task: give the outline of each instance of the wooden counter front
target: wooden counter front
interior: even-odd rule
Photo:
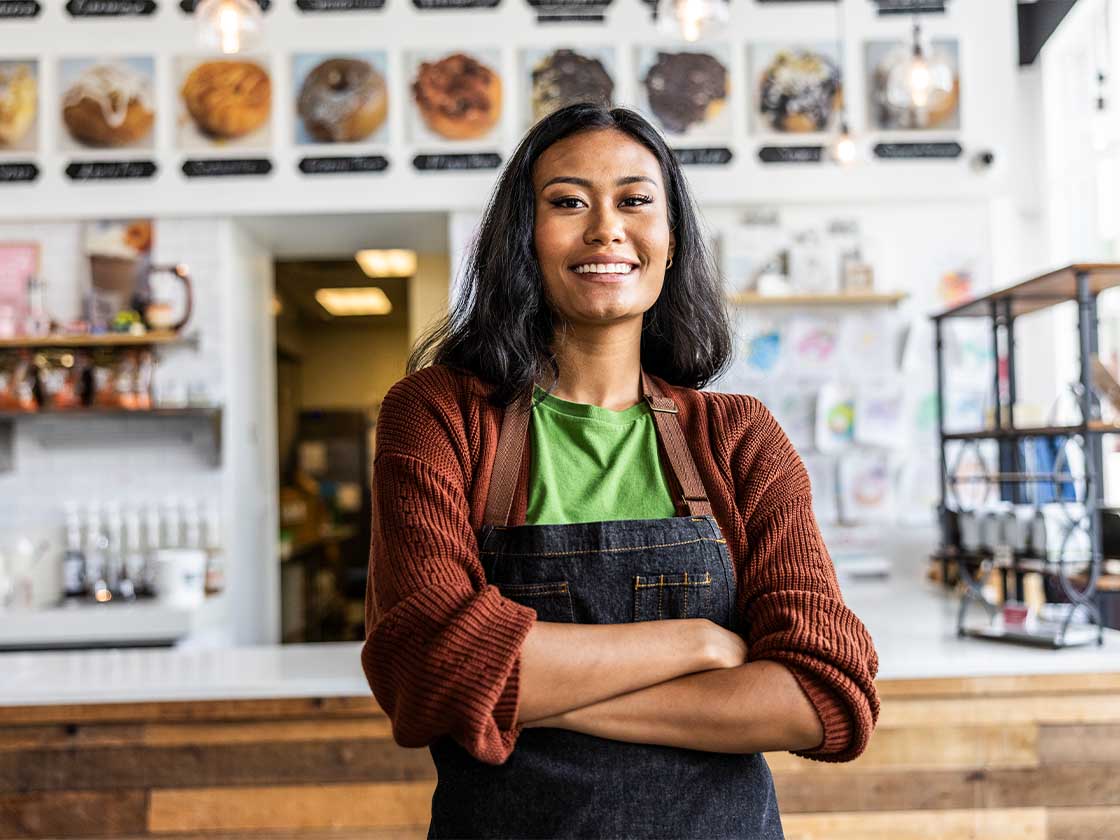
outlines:
[[[402,749],[392,741],[387,720],[370,697],[0,707],[0,837],[87,837],[342,840],[425,837],[435,772],[426,749]],[[855,763],[835,764],[807,761],[785,753],[769,753],[787,838],[834,840],[947,840],[951,838],[1093,840],[1120,836],[1120,673],[879,681],[882,709],[878,728],[866,752]]]

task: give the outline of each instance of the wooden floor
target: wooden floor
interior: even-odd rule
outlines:
[[[401,749],[392,742],[387,721],[370,698],[0,708],[0,837],[103,837],[230,840],[376,840],[425,837],[435,773],[427,750]],[[766,754],[775,779],[788,840],[1044,840],[1107,840],[1120,837],[1120,673],[1106,674],[878,682],[883,705],[878,728],[865,754],[847,765],[810,762],[785,753]]]

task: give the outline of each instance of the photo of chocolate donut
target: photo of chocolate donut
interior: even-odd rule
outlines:
[[[409,110],[409,137],[415,143],[496,142],[502,110],[503,86],[499,73],[500,56],[497,50],[486,49],[469,52],[440,53],[416,52],[408,54],[406,66],[411,67],[409,91],[413,105]]]
[[[912,101],[905,77],[912,54],[912,45],[894,41],[872,41],[865,44],[865,64],[868,76],[866,84],[869,120],[873,129],[907,131],[938,130],[955,130],[961,127],[959,108],[960,100],[959,57],[958,42],[953,39],[935,39],[923,44],[929,71],[930,86],[924,101],[919,107]]]
[[[67,58],[60,63],[59,78],[61,123],[64,130],[60,134],[60,145],[63,151],[98,149],[150,149],[154,147],[154,128],[156,116],[154,89],[154,59],[150,57]]]
[[[702,51],[682,51],[674,49],[646,47],[638,48],[639,108],[648,114],[664,132],[689,138],[724,138],[730,134],[730,120],[727,105],[730,90],[729,55],[725,45],[710,44]]]
[[[269,150],[271,142],[271,123],[272,85],[267,57],[238,56],[234,57],[215,57],[179,56],[176,62],[176,87],[179,109],[176,125],[176,137],[179,148],[191,151],[226,149]]]
[[[295,141],[296,145],[387,142],[388,89],[386,81],[386,54],[382,51],[356,54],[298,54],[293,57],[293,91],[295,98]]]
[[[33,60],[21,61],[0,61],[0,153],[35,151],[38,146],[39,83],[37,62]]]
[[[843,86],[839,43],[808,45],[788,45],[758,44],[750,46],[750,63],[753,86],[751,92],[754,129],[759,133],[795,133],[802,134],[831,131],[836,127],[843,102]]]
[[[612,106],[615,98],[614,65],[614,49],[598,47],[576,49],[564,47],[546,50],[525,50],[522,55],[522,80],[527,93],[524,124],[525,129],[560,107],[579,101],[590,101]]]

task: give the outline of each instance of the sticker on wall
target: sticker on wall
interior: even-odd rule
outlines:
[[[179,6],[182,11],[189,14],[194,12],[196,7],[202,0],[180,0]],[[257,0],[257,2],[262,11],[268,11],[271,4],[271,0]]]
[[[838,497],[841,517],[846,523],[890,521],[894,516],[894,496],[889,455],[883,452],[852,452],[841,458],[839,466],[839,490]]]
[[[757,134],[817,134],[828,133],[836,129],[843,103],[844,90],[841,68],[840,44],[834,42],[817,44],[753,44],[748,49],[752,85],[749,95],[752,104],[752,130]]]
[[[298,147],[325,144],[333,146],[384,145],[388,142],[387,120],[389,105],[388,87],[386,81],[386,56],[383,50],[343,55],[316,53],[296,54],[293,58],[293,88],[295,92],[295,142]]]
[[[727,106],[730,94],[729,49],[725,44],[707,44],[704,51],[681,51],[655,47],[637,47],[636,52],[637,75],[639,82],[638,109],[649,116],[675,143],[683,141],[689,143],[708,140],[730,141],[731,119]]]
[[[816,163],[821,162],[823,155],[823,146],[818,145],[810,146],[773,146],[769,145],[759,148],[758,155],[761,162],[767,164],[793,164]]]
[[[28,161],[13,161],[11,162],[0,162],[0,184],[9,183],[25,183],[32,182],[38,178],[39,172],[38,166],[34,162]]]
[[[179,110],[176,123],[176,141],[179,148],[189,152],[268,151],[271,144],[271,82],[267,58],[204,58],[180,56],[176,61]]]
[[[39,141],[39,82],[38,63],[33,60],[0,61],[0,158],[12,153],[24,156],[28,153],[38,151]]]
[[[343,155],[341,156],[311,156],[301,158],[298,165],[299,172],[310,175],[376,173],[385,172],[388,168],[388,159],[381,155]]]
[[[527,94],[522,100],[520,123],[524,129],[556,110],[574,102],[588,101],[610,106],[615,105],[615,77],[616,57],[613,47],[561,47],[553,49],[526,49],[521,54],[521,74]]]
[[[35,0],[0,0],[0,19],[27,19],[37,17],[41,11],[41,4]]]
[[[904,15],[926,13],[945,13],[946,0],[873,0],[877,5],[878,14],[882,16],[889,15]],[[773,0],[761,0],[761,2],[773,2]]]
[[[440,153],[438,154],[418,154],[414,156],[412,161],[414,168],[420,171],[477,170],[496,169],[500,167],[502,160],[498,153]]]
[[[407,119],[408,139],[413,145],[456,154],[463,152],[489,153],[500,144],[499,130],[504,97],[503,82],[496,68],[501,67],[500,55],[496,49],[478,49],[470,53],[454,52],[411,51],[406,56],[406,65],[409,69],[411,102]],[[433,169],[440,164],[435,161],[429,161]],[[472,165],[464,165],[458,168],[479,168]]]
[[[153,14],[157,8],[157,4],[152,0],[68,0],[65,7],[66,11],[72,17],[78,18],[87,17],[115,17],[148,16]]]
[[[880,143],[875,145],[873,151],[877,158],[884,159],[952,159],[959,158],[963,152],[961,145],[954,141],[949,142],[890,143]]]
[[[153,57],[113,57],[101,59],[85,58],[63,59],[60,64],[61,118],[64,131],[60,132],[60,150],[64,152],[93,150],[133,152],[138,149],[154,150],[154,128],[156,120],[154,89],[155,63]]]
[[[185,160],[182,165],[182,172],[187,178],[208,177],[247,176],[260,176],[269,174],[272,169],[271,161],[265,158],[233,158],[229,159],[211,158],[197,158]]]
[[[419,10],[432,10],[482,8],[494,8],[499,4],[500,0],[413,0],[414,7]]]
[[[308,13],[351,11],[362,11],[379,10],[383,8],[386,0],[297,0],[296,6],[300,11]]]
[[[64,168],[66,177],[73,181],[123,180],[152,178],[158,171],[157,165],[151,160],[114,160],[110,161],[73,161]]]
[[[855,415],[854,396],[851,386],[840,383],[827,383],[821,388],[817,398],[815,424],[815,441],[817,449],[823,453],[837,452],[846,449],[852,444],[854,433],[854,419]]]
[[[914,48],[910,41],[870,41],[865,44],[865,64],[867,71],[868,110],[870,125],[873,130],[897,131],[952,130],[961,128],[959,111],[960,91],[958,44],[955,39],[934,39],[924,46],[928,69],[928,86],[915,96],[908,76]]]
[[[528,4],[536,11],[538,23],[582,22],[601,23],[605,22],[605,12],[613,0],[527,0]]]

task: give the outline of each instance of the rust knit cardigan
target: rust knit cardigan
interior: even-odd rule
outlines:
[[[499,765],[507,760],[523,727],[517,721],[521,645],[537,615],[534,610],[504,597],[486,580],[478,558],[477,530],[481,527],[502,414],[485,400],[489,388],[474,376],[435,364],[395,382],[383,400],[377,422],[373,482],[373,515],[362,666],[374,695],[390,719],[396,743],[419,748],[449,734],[480,761]],[[754,397],[676,387],[654,377],[679,408],[679,419],[736,568],[738,608],[751,660],[770,659],[788,666],[821,718],[825,737],[819,746],[793,754],[822,761],[848,762],[863,753],[878,718],[877,655],[866,627],[844,604],[833,567],[812,512],[810,484],[803,462],[770,412]],[[510,524],[523,524],[527,505],[529,446],[527,441]],[[671,470],[665,469],[676,499],[680,494]]]

